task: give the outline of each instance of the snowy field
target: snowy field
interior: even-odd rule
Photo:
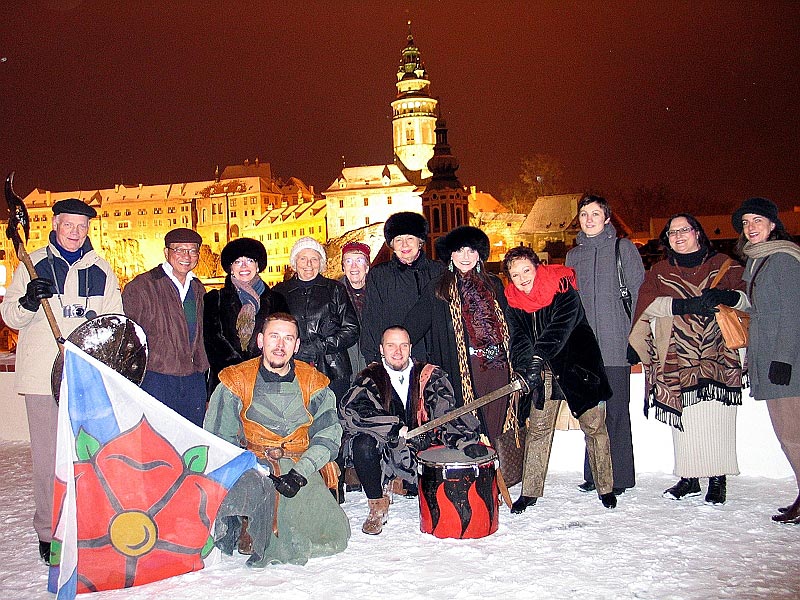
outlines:
[[[595,494],[580,493],[575,486],[581,482],[582,436],[579,432],[557,432],[544,499],[521,515],[511,515],[506,507],[501,508],[499,531],[489,537],[471,540],[442,540],[420,532],[417,499],[397,498],[390,509],[389,522],[380,536],[366,536],[359,530],[368,509],[363,493],[350,493],[343,507],[350,519],[353,534],[346,552],[332,557],[312,560],[307,566],[272,566],[257,571],[244,566],[244,556],[223,557],[222,563],[202,571],[136,588],[78,596],[89,600],[196,599],[227,598],[233,600],[359,598],[435,599],[439,600],[484,598],[703,599],[800,598],[800,570],[796,567],[800,548],[800,526],[780,525],[769,520],[777,507],[793,500],[797,489],[774,439],[763,404],[747,400],[739,415],[739,458],[742,475],[729,478],[727,504],[707,507],[702,496],[679,501],[664,500],[660,493],[673,483],[670,433],[666,425],[644,420],[637,408],[632,410],[638,475],[637,486],[620,497],[617,510],[604,509]],[[0,518],[4,534],[0,539],[0,599],[53,599],[46,591],[47,569],[39,560],[33,528],[28,445],[23,442],[0,442]],[[514,499],[519,493],[518,485],[511,490]]]

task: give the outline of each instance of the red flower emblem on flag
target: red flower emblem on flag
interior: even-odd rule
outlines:
[[[136,426],[103,444],[81,429],[76,438],[77,460],[74,465],[76,488],[78,555],[78,593],[134,586],[201,569],[203,560],[213,548],[210,532],[218,509],[228,490],[203,474],[207,465],[207,446],[192,447],[182,455],[143,418]],[[61,507],[65,485],[56,483],[56,505]]]

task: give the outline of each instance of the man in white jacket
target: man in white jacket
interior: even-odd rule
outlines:
[[[54,470],[58,408],[51,388],[51,371],[58,352],[58,347],[41,304],[42,299],[49,298],[62,335],[66,337],[85,320],[101,314],[122,313],[122,301],[118,281],[109,264],[95,253],[88,238],[89,220],[97,215],[95,209],[77,199],[67,199],[54,203],[52,227],[47,245],[29,254],[38,277],[32,281],[23,263],[16,270],[0,308],[3,319],[8,326],[19,330],[15,372],[15,390],[25,398],[30,433],[35,510],[33,523],[39,539],[40,556],[48,564],[50,552]]]

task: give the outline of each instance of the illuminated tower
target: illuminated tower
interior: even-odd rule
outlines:
[[[393,138],[394,155],[406,171],[419,173],[415,179],[424,180],[432,176],[426,165],[432,156],[435,142],[435,131],[437,99],[430,97],[429,90],[430,84],[418,49],[415,45],[411,31],[411,22],[408,21],[409,29],[406,46],[403,50],[400,66],[397,73],[397,97],[391,104],[392,110]]]
[[[428,256],[434,258],[433,250],[437,239],[457,227],[469,224],[468,201],[469,196],[456,175],[460,163],[452,153],[447,137],[448,130],[444,119],[440,118],[436,122],[436,142],[433,155],[427,166],[432,175],[422,195],[423,213],[430,225],[430,233],[425,250]]]

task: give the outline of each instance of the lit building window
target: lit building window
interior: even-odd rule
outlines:
[[[393,197],[389,196],[387,198],[387,204],[390,205],[392,204],[392,198]]]
[[[344,200],[342,199],[340,199],[339,204],[339,208],[344,208]]]
[[[366,208],[369,204],[369,198],[365,197],[363,200],[363,204]]]

